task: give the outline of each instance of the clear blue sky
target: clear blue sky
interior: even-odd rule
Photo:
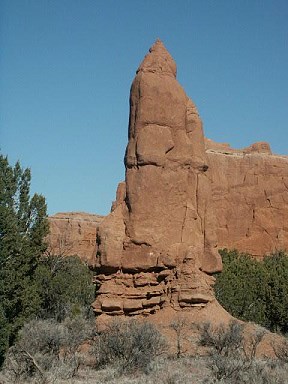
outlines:
[[[46,197],[50,214],[62,211],[84,211],[102,214],[108,213],[118,182],[124,178],[123,158],[127,141],[129,89],[138,65],[156,38],[160,38],[177,62],[179,81],[196,104],[203,120],[205,136],[241,149],[256,141],[268,141],[275,153],[288,154],[288,70],[288,0],[89,0],[0,0],[0,145],[2,153],[8,156],[12,164],[19,159],[24,167],[30,167],[32,172],[32,191],[42,193]]]

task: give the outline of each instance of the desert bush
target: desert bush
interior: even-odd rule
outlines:
[[[147,372],[151,363],[159,354],[163,353],[166,347],[166,343],[163,337],[154,325],[148,322],[139,322],[135,320],[125,321],[116,321],[111,322],[111,323],[104,332],[101,333],[95,340],[93,352],[97,360],[96,366],[98,367],[110,364],[115,367],[116,366],[119,373],[131,373],[138,371]]]
[[[263,329],[257,329],[249,335],[243,336],[244,326],[235,321],[232,321],[226,326],[222,324],[218,326],[212,326],[210,323],[203,326],[201,331],[200,342],[201,345],[209,347],[210,351],[209,355],[212,377],[207,383],[219,382],[235,384],[248,383],[267,384],[276,382],[272,371],[267,363],[256,358],[256,350],[264,335]]]
[[[279,342],[273,344],[273,347],[275,355],[279,360],[281,363],[288,364],[288,339],[286,338],[281,342],[277,341]]]
[[[54,319],[34,320],[24,325],[19,334],[17,342],[9,350],[4,363],[4,372],[7,377],[16,382],[22,382],[31,378],[35,378],[44,383],[49,381],[48,379],[56,375],[60,378],[67,379],[74,376],[79,368],[80,358],[78,351],[80,345],[85,341],[92,338],[94,333],[94,327],[92,322],[80,316],[73,319],[68,318],[61,323],[56,322]]]
[[[189,326],[189,324],[186,318],[180,315],[178,315],[170,324],[170,328],[175,332],[176,338],[176,358],[180,358],[183,353],[185,352],[184,349],[183,342],[185,339],[187,329]]]

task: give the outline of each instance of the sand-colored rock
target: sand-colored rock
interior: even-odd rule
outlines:
[[[66,213],[58,213],[48,218],[50,229],[50,233],[47,239],[49,246],[49,250],[51,254],[68,256],[71,255],[77,255],[90,265],[95,265],[96,259],[96,238],[97,228],[102,221],[104,217],[99,215],[80,212],[68,212]]]
[[[208,145],[207,154],[210,167],[207,173],[210,177],[212,182],[213,207],[217,220],[217,232],[218,246],[221,248],[236,249],[243,252],[247,252],[255,256],[261,256],[279,250],[288,250],[288,156],[272,155],[268,143],[256,143],[242,150],[222,149],[217,145],[213,147],[211,140]]]

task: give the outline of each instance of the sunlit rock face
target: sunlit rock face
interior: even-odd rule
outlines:
[[[66,212],[64,213],[59,213],[49,216],[48,220],[49,222],[50,232],[46,239],[48,245],[48,253],[55,255],[68,256],[77,255],[84,261],[91,266],[95,265],[96,261],[96,250],[97,246],[96,242],[97,228],[104,218],[103,216],[81,212]]]
[[[255,143],[241,150],[236,150],[227,145],[216,143],[206,139],[207,155],[210,167],[209,172],[212,188],[212,204],[217,220],[217,227],[216,231],[219,248],[236,249],[240,251],[249,253],[257,257],[262,257],[266,254],[281,250],[288,250],[288,156],[283,156],[272,154],[269,144],[264,142]]]
[[[126,178],[118,187],[111,213],[105,217],[80,213],[62,213],[50,217],[50,234],[48,240],[51,252],[66,255],[78,255],[98,272],[96,277],[97,297],[93,305],[97,314],[121,315],[151,314],[168,307],[178,310],[205,307],[208,313],[214,302],[212,273],[221,270],[221,263],[216,248],[237,249],[259,257],[278,250],[288,250],[288,156],[273,155],[267,142],[255,143],[244,149],[232,149],[228,143],[216,143],[203,137],[202,123],[196,108],[176,79],[176,64],[161,42],[157,40],[139,67],[131,87],[130,100],[129,138],[125,156]]]
[[[214,300],[213,289],[213,278],[211,274],[221,270],[221,260],[217,252],[216,233],[216,222],[211,209],[211,185],[207,175],[208,163],[206,158],[202,123],[196,108],[176,79],[176,63],[159,39],[152,47],[139,67],[131,87],[130,98],[129,139],[125,156],[126,177],[124,182],[119,184],[116,201],[113,205],[111,214],[106,217],[99,227],[97,246],[97,268],[100,273],[97,278],[98,294],[94,307],[96,313],[121,314],[150,314],[168,305],[178,309],[185,307],[203,306]]]

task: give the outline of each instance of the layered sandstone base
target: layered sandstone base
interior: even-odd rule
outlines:
[[[97,294],[97,298],[93,305],[96,314],[100,314],[105,313],[111,315],[137,315],[141,314],[146,315],[152,314],[162,308],[172,307],[176,310],[183,308],[203,307],[208,303],[214,300],[213,292],[211,286],[213,283],[213,277],[206,275],[206,281],[200,276],[199,276],[188,267],[185,262],[181,265],[169,268],[157,266],[154,271],[148,272],[124,272],[120,270],[112,274],[100,274],[96,276],[95,282],[98,289]]]

